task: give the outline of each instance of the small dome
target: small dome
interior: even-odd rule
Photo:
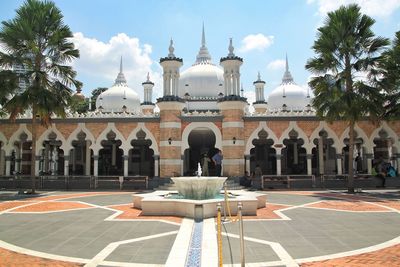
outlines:
[[[306,90],[299,86],[293,83],[284,83],[279,86],[270,93],[267,100],[268,104],[268,109],[272,111],[275,110],[282,110],[284,104],[287,110],[304,110],[307,105],[310,104],[310,98]]]
[[[183,97],[187,92],[190,96],[199,97],[217,97],[220,92],[224,92],[224,85],[223,70],[216,66],[210,63],[201,63],[199,64],[195,64],[185,71],[181,73],[179,83],[179,96]]]
[[[121,112],[125,111],[127,112],[138,113],[141,111],[140,104],[140,99],[137,93],[133,89],[129,88],[126,82],[122,69],[122,59],[121,57],[120,71],[115,82],[113,86],[99,95],[96,100],[96,106],[98,110],[100,109],[104,112]]]
[[[269,94],[267,102],[268,102],[268,108],[270,111],[286,109],[287,110],[304,110],[310,103],[311,98],[307,91],[303,88],[295,83],[289,69],[287,57],[286,58],[286,69],[282,79],[282,83],[275,89]]]
[[[123,111],[136,113],[140,112],[140,99],[137,93],[132,89],[127,86],[124,86],[117,84],[105,91],[99,95],[96,101],[96,106],[98,110],[101,105],[103,112],[121,112]]]

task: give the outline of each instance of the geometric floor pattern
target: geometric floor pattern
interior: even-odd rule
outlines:
[[[204,220],[200,227],[190,219],[171,216],[143,216],[139,210],[132,207],[132,192],[48,192],[33,198],[16,198],[12,192],[0,192],[0,266],[207,266],[218,266],[215,219]],[[257,216],[244,216],[245,258],[246,266],[400,266],[400,190],[372,190],[352,195],[337,191],[267,191],[267,207],[257,210]],[[223,262],[225,266],[240,266],[240,248],[238,223],[226,216],[222,229]]]

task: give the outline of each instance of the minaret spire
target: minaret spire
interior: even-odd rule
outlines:
[[[204,26],[204,22],[203,21],[202,34],[202,47],[206,47],[205,34]]]
[[[211,55],[210,55],[206,45],[205,34],[204,21],[203,23],[202,32],[201,45],[200,49],[196,58],[196,63],[195,61],[194,65],[201,64],[210,64],[211,62]]]
[[[292,76],[289,70],[289,67],[287,53],[286,56],[285,70],[282,80],[282,84],[289,83],[294,83],[293,77]]]
[[[123,64],[122,57],[121,55],[120,62],[120,70],[116,79],[114,85],[127,86],[127,82],[124,76],[123,71]]]

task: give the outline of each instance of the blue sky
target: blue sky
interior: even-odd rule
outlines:
[[[297,84],[305,86],[310,75],[304,68],[307,59],[313,56],[312,45],[316,37],[316,29],[322,25],[327,12],[335,9],[342,4],[353,2],[359,3],[363,12],[376,19],[374,30],[377,35],[393,38],[395,32],[400,30],[400,0],[319,0],[219,1],[212,0],[194,1],[173,0],[167,1],[150,0],[146,1],[126,0],[111,1],[101,0],[56,0],[56,4],[61,10],[64,16],[65,23],[69,25],[75,35],[74,41],[81,53],[81,58],[73,63],[78,73],[78,79],[84,83],[83,92],[87,97],[95,87],[110,87],[117,75],[119,66],[119,57],[123,56],[124,72],[129,84],[142,98],[143,90],[141,85],[149,71],[152,81],[156,83],[153,99],[161,95],[161,79],[162,69],[158,63],[160,58],[167,55],[170,37],[174,39],[176,56],[183,58],[184,63],[181,72],[193,64],[200,46],[202,22],[205,24],[207,46],[215,64],[219,65],[219,59],[227,55],[229,38],[232,36],[236,55],[243,57],[244,61],[241,70],[241,77],[246,96],[252,101],[254,97],[253,83],[259,70],[266,84],[265,95],[279,85],[284,71],[283,64],[286,52],[288,54],[290,69]],[[15,11],[24,1],[0,1],[0,21],[14,18]]]

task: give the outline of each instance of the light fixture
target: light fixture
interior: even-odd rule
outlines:
[[[172,140],[171,136],[169,139],[168,137],[168,142],[170,146],[172,142]]]
[[[234,138],[231,140],[233,140],[233,144],[237,143],[236,142],[236,137],[232,137]]]

